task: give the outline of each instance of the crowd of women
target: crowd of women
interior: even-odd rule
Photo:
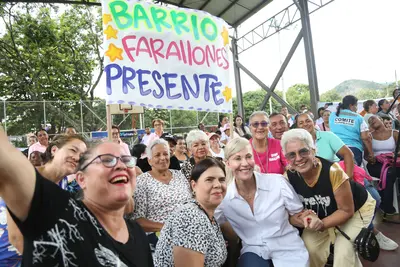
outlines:
[[[153,120],[154,134],[147,130],[143,144],[136,144],[130,152],[119,137],[119,127],[113,127],[112,142],[89,142],[73,132],[58,136],[49,142],[45,131],[37,132],[38,141],[27,158],[10,144],[4,132],[0,129],[0,223],[7,226],[0,228],[0,266],[75,266],[157,266],[161,267],[212,266],[268,267],[299,266],[323,267],[333,253],[333,266],[362,266],[358,253],[354,249],[353,242],[362,229],[368,227],[374,232],[382,249],[393,250],[398,245],[378,231],[372,223],[377,207],[391,214],[396,212],[393,206],[393,187],[397,178],[395,170],[385,162],[383,156],[393,152],[399,133],[386,128],[380,117],[372,114],[366,121],[356,112],[357,100],[354,96],[346,96],[335,114],[322,109],[317,123],[307,111],[299,114],[292,123],[298,128],[289,130],[291,116],[282,112],[269,115],[261,110],[250,115],[248,127],[241,116],[236,116],[232,129],[225,116],[216,132],[207,133],[203,124],[183,137],[176,137],[163,131],[164,121],[157,119]],[[370,182],[368,174],[360,167],[364,160],[370,175],[378,176],[383,168],[387,168],[385,182],[379,183],[379,193]],[[36,156],[35,151],[45,153]]]

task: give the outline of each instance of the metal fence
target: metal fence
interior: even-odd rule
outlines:
[[[25,142],[27,134],[32,133],[41,128],[45,128],[48,132],[50,136],[64,132],[65,128],[71,126],[86,137],[90,137],[92,132],[99,131],[106,131],[106,108],[105,101],[100,100],[92,101],[61,101],[2,101],[0,107],[0,120],[11,141],[15,143],[21,142]],[[165,122],[165,130],[174,134],[183,134],[197,127],[200,122],[204,123],[208,129],[217,125],[219,120],[219,114],[215,113],[192,111],[170,110],[159,110],[147,109],[144,114],[134,114],[112,115],[113,124],[120,126],[121,130],[142,129],[146,126],[151,126],[151,121],[156,118],[162,118]]]

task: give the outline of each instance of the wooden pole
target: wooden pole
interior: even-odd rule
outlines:
[[[110,108],[110,105],[106,105],[106,110],[107,122],[107,126],[108,140],[111,141],[112,141],[112,116]]]
[[[233,117],[233,113],[230,113],[229,117],[230,131],[230,140],[231,140],[235,137],[233,136],[234,132]]]

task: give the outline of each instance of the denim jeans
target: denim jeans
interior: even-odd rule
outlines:
[[[362,151],[355,147],[349,147],[351,151],[352,151],[354,156],[354,160],[357,165],[357,166],[361,166],[362,162]]]
[[[373,222],[376,213],[376,209],[380,207],[379,206],[381,202],[381,198],[376,188],[365,178],[364,179],[364,185],[365,189],[369,192],[373,199],[375,199],[376,203],[376,206],[375,213],[370,225],[369,225],[368,229],[373,230],[374,227]]]
[[[240,256],[239,261],[237,267],[272,267],[272,261],[270,260],[266,260],[254,253],[248,252],[246,252]]]

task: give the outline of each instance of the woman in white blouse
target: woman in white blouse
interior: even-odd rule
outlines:
[[[227,193],[223,201],[216,211],[215,216],[225,234],[229,236],[232,229],[242,241],[242,247],[238,267],[265,267],[272,266],[271,261],[275,267],[300,267],[309,266],[309,256],[304,244],[300,237],[297,229],[292,226],[290,222],[299,226],[304,226],[303,221],[310,217],[315,215],[307,211],[303,211],[303,207],[294,190],[283,175],[275,174],[262,174],[254,171],[255,163],[249,141],[243,138],[235,138],[229,142],[225,149],[225,157],[228,177],[232,176],[227,189]]]

